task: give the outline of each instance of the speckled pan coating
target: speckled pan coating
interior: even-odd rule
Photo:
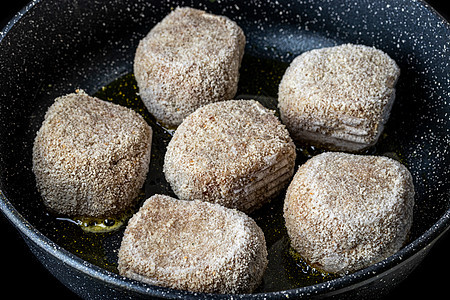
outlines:
[[[236,23],[225,17],[213,15],[200,10],[186,7],[176,9],[155,26],[139,44],[134,61],[134,71],[139,88],[139,94],[150,112],[159,120],[165,124],[173,126],[180,124],[185,117],[202,105],[209,103],[233,98],[236,93],[239,76],[239,69],[244,51],[245,39],[243,31]]]
[[[268,262],[265,240],[263,232],[253,220],[242,212],[215,204],[199,201],[178,200],[168,196],[160,195],[154,195],[146,201],[139,211],[131,218],[125,231],[119,252],[119,271],[122,275],[151,284],[198,292],[217,293],[248,293],[253,291],[261,281]]]
[[[131,207],[144,182],[149,166],[151,147],[152,129],[140,115],[130,109],[89,96],[82,91],[57,98],[46,114],[45,119],[35,138],[33,149],[33,170],[38,188],[46,206],[57,213],[72,216],[108,217],[121,212]]]
[[[315,156],[299,168],[287,191],[284,207],[284,216],[292,247],[313,266],[328,272],[343,274],[361,269],[384,259],[397,252],[404,244],[412,224],[414,197],[414,188],[411,175],[404,165],[388,157],[367,156],[329,152]]]
[[[95,266],[104,257],[102,251],[90,262],[82,260],[74,249],[71,254],[53,239],[47,239],[54,234],[48,232],[58,221],[52,215],[42,214],[41,199],[36,192],[30,156],[35,134],[42,122],[45,111],[57,97],[81,87],[91,94],[124,73],[132,72],[132,63],[139,40],[175,6],[189,5],[227,17],[238,22],[247,35],[248,43],[247,54],[289,62],[296,56],[308,50],[351,42],[374,46],[388,53],[401,67],[402,74],[397,85],[396,99],[386,133],[388,138],[380,141],[382,146],[393,141],[415,179],[416,205],[410,244],[391,257],[364,270],[318,285],[293,287],[287,290],[272,292],[263,288],[257,295],[240,295],[243,299],[280,297],[289,299],[333,296],[371,298],[386,294],[414,270],[416,280],[423,276],[425,283],[434,281],[427,275],[440,273],[447,257],[439,255],[439,250],[428,256],[431,247],[450,224],[449,200],[450,156],[449,81],[450,24],[441,17],[424,1],[385,0],[375,1],[349,1],[343,6],[341,0],[311,1],[193,1],[185,2],[172,0],[166,1],[133,0],[115,1],[88,1],[32,0],[0,33],[0,76],[2,98],[0,120],[0,159],[1,181],[0,208],[32,246],[31,249],[45,266],[69,288],[83,298],[129,298],[136,297],[187,298],[200,297],[223,298],[223,295],[214,296],[144,285]],[[417,274],[419,268],[415,268],[427,255],[428,264],[424,266],[427,271]],[[115,239],[106,239],[104,246],[108,249],[117,249]],[[434,291],[445,289],[443,285],[432,285]],[[407,284],[400,290],[408,290],[411,286]]]
[[[396,63],[385,53],[375,48],[361,45],[345,44],[339,46],[317,49],[306,52],[294,59],[284,75],[279,88],[279,106],[281,117],[295,140],[329,147],[336,150],[353,151],[358,151],[375,144],[388,118],[395,96],[395,85],[399,76],[400,70]]]
[[[164,164],[164,173],[174,192],[181,199],[192,200],[197,199],[217,203],[232,208],[236,208],[245,212],[251,212],[260,207],[285,187],[293,174],[296,154],[295,146],[286,129],[273,113],[254,100],[230,100],[210,104],[200,108],[186,118],[176,131],[167,148]]]

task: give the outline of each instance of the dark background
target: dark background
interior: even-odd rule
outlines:
[[[43,267],[31,253],[18,233],[0,212],[1,239],[0,253],[1,263],[0,282],[3,296],[18,299],[32,298],[39,299],[63,299],[67,300],[79,298],[64,286]],[[414,296],[419,297],[426,297],[430,299],[448,297],[450,271],[450,233],[447,233],[431,250],[429,254],[410,276],[395,289],[386,299],[395,299]],[[3,1],[0,7],[0,30],[4,27],[7,23],[28,1],[20,0],[15,1]],[[447,1],[441,0],[426,1],[449,21],[450,9]]]

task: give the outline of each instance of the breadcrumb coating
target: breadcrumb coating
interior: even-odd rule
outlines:
[[[57,98],[45,115],[45,119],[35,138],[33,149],[33,171],[35,175],[37,186],[46,206],[57,213],[72,216],[106,217],[119,213],[131,207],[145,180],[149,165],[151,148],[152,130],[140,115],[130,109],[89,96],[82,91]]]
[[[287,191],[284,207],[284,216],[292,247],[313,266],[328,272],[343,274],[361,269],[384,259],[398,251],[404,244],[412,224],[414,199],[414,189],[411,174],[401,163],[387,157],[367,156],[328,152],[313,157],[299,168]]]
[[[172,126],[179,125],[186,116],[193,112],[199,107],[208,103],[231,99],[236,94],[239,77],[239,70],[245,47],[245,37],[243,31],[237,24],[226,17],[214,15],[197,9],[185,7],[175,9],[151,30],[145,38],[141,40],[137,49],[134,62],[134,72],[139,89],[139,94],[147,108],[158,120],[167,125]]]
[[[345,44],[333,47],[312,50],[304,53],[294,59],[283,77],[279,87],[279,107],[282,121],[286,125],[294,140],[309,143],[336,150],[351,151],[358,151],[375,144],[388,118],[395,96],[395,85],[400,74],[400,70],[395,61],[382,51],[371,47],[360,45]]]
[[[232,208],[236,208],[245,212],[249,213],[260,207],[276,194],[286,187],[293,174],[296,154],[295,146],[286,129],[273,113],[254,100],[230,100],[210,104],[200,108],[186,118],[176,131],[167,148],[164,164],[164,173],[174,192],[180,199],[191,200],[197,199],[220,204]]]
[[[213,293],[250,293],[259,285],[268,262],[265,240],[263,232],[251,218],[241,212],[218,205],[200,201],[191,201],[179,200],[163,195],[154,195],[146,201],[139,211],[130,220],[125,232],[119,252],[119,263],[118,268],[121,275],[151,284],[198,292]]]

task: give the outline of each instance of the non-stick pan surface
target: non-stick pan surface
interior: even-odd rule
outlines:
[[[30,168],[30,153],[35,127],[54,97],[80,87],[91,93],[131,70],[132,57],[138,40],[173,7],[180,5],[190,5],[229,16],[243,27],[249,41],[246,51],[254,56],[288,62],[301,52],[314,48],[349,42],[373,45],[389,53],[400,65],[402,73],[398,86],[396,102],[386,131],[389,144],[394,144],[403,161],[413,173],[417,191],[414,227],[411,242],[402,251],[379,264],[351,275],[323,284],[277,293],[255,295],[250,297],[271,296],[276,298],[315,295],[378,295],[387,291],[408,274],[426,255],[432,243],[449,227],[449,188],[448,184],[449,140],[449,26],[423,3],[406,1],[365,2],[328,1],[324,3],[305,2],[293,3],[281,1],[268,3],[260,1],[238,2],[201,1],[197,3],[126,1],[37,1],[25,9],[7,28],[0,41],[1,119],[0,163],[2,200],[1,209],[25,237],[27,242],[41,261],[70,288],[85,297],[102,295],[112,297],[128,295],[180,296],[197,296],[193,294],[152,287],[124,279],[85,261],[61,248],[42,234],[53,227],[54,217],[43,213]]]

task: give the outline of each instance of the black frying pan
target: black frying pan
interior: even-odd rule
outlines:
[[[433,244],[449,227],[449,114],[449,26],[423,2],[397,1],[376,2],[360,1],[357,5],[343,1],[289,3],[282,1],[267,3],[263,1],[218,3],[214,1],[193,1],[179,4],[199,7],[215,13],[228,15],[242,26],[248,37],[247,53],[260,58],[288,62],[296,55],[313,48],[349,42],[373,45],[385,51],[399,63],[402,73],[398,86],[396,103],[386,130],[387,138],[378,145],[379,150],[393,144],[414,175],[417,193],[414,225],[410,243],[397,254],[380,263],[356,273],[326,283],[289,290],[285,293],[257,294],[249,297],[267,296],[277,298],[314,295],[319,296],[377,296],[386,293],[410,273],[423,259]],[[131,70],[132,57],[138,40],[178,2],[149,5],[136,1],[137,5],[130,5],[125,1],[43,1],[31,5],[10,23],[0,41],[0,80],[2,87],[0,94],[0,135],[0,188],[2,192],[0,206],[7,217],[25,238],[28,245],[49,270],[71,289],[83,297],[99,296],[108,297],[135,296],[194,297],[194,294],[149,286],[125,279],[94,264],[81,260],[74,249],[70,253],[53,242],[59,237],[53,231],[56,222],[54,216],[45,214],[34,186],[34,181],[30,168],[30,155],[34,131],[54,97],[80,87],[91,93]]]

